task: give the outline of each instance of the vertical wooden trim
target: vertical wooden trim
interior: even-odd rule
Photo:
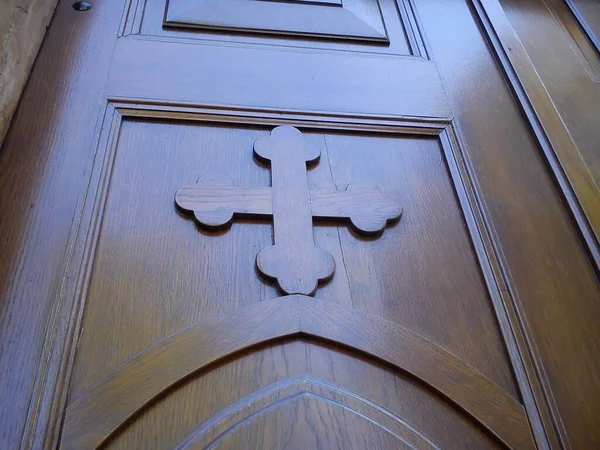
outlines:
[[[122,116],[112,104],[107,104],[97,149],[108,149],[96,153],[96,159],[89,179],[88,186],[80,203],[81,212],[71,232],[72,236],[65,256],[66,262],[66,270],[56,299],[53,303],[48,318],[45,338],[28,414],[28,418],[21,442],[20,448],[33,450],[56,448],[58,441],[69,385],[68,381],[73,363],[82,314],[89,268],[93,259],[93,251],[100,227],[102,211],[110,178],[110,167],[114,159]]]
[[[577,223],[596,266],[596,270],[600,270],[600,189],[591,175],[534,66],[515,31],[512,27],[498,0],[471,0],[476,13],[504,72],[536,136]]]
[[[600,53],[600,38],[598,37],[587,23],[584,17],[576,4],[571,0],[565,0],[565,2],[570,9],[588,38]]]
[[[539,373],[540,359],[530,338],[532,334],[527,327],[523,309],[517,296],[506,281],[506,263],[500,254],[501,250],[490,223],[476,179],[475,172],[469,162],[469,158],[464,154],[457,132],[451,124],[439,136],[445,152],[447,162],[477,257],[490,294],[491,300],[521,394],[538,450],[559,448],[559,439],[555,433],[550,406],[539,381],[545,376]]]

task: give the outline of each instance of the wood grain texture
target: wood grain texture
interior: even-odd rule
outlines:
[[[548,419],[539,435],[549,436],[544,445],[555,449],[561,445],[594,446],[597,441],[597,402],[587,401],[597,395],[592,387],[598,384],[599,367],[591,356],[600,350],[600,340],[595,330],[600,311],[594,260],[589,259],[589,243],[594,244],[593,233],[586,236],[585,222],[577,212],[577,203],[568,184],[554,168],[560,166],[528,100],[511,68],[505,52],[483,10],[474,8],[484,25],[480,31],[470,25],[471,15],[464,14],[457,8],[450,12],[454,24],[461,23],[463,39],[478,40],[483,33],[497,51],[504,73],[497,74],[498,61],[483,56],[483,48],[468,54],[460,53],[466,43],[453,45],[433,35],[429,43],[450,97],[454,99],[456,123],[480,193],[480,198],[492,237],[496,241],[495,250],[503,267],[504,279],[522,331],[527,340],[523,346],[529,354],[541,387],[539,402],[546,403]],[[464,98],[464,79],[478,92],[484,92],[491,84],[508,83],[512,88],[495,90],[493,100],[500,108],[495,112],[472,103],[474,97]],[[437,17],[441,12],[428,2],[418,9],[426,29],[450,29]],[[531,126],[523,127],[518,118],[524,113]],[[573,207],[575,215],[563,207],[565,200]],[[522,190],[531,193],[516,200],[517,192]],[[578,224],[582,224],[586,243],[582,242]],[[560,65],[565,70],[572,66],[555,61],[555,69]],[[559,120],[549,126],[558,129],[561,125]],[[450,48],[460,56],[451,57],[448,52]],[[468,72],[456,70],[460,67],[472,67]],[[577,286],[577,293],[565,286]],[[485,147],[476,143],[484,139]],[[539,308],[541,304],[545,306],[542,315]],[[570,418],[567,426],[563,414]],[[497,167],[494,171],[486,171],[491,166]],[[504,185],[506,189],[498,190],[498,185]],[[584,420],[581,407],[585,404]],[[554,170],[548,172],[548,162]]]
[[[388,42],[385,28],[377,2],[372,3],[364,0],[347,0],[342,4],[339,0],[334,8],[331,4],[300,2],[217,0],[204,0],[200,2],[189,0],[171,0],[167,6],[164,24],[168,26],[182,26],[224,30],[235,29],[254,32],[311,36],[345,39],[355,39],[379,41],[384,43]]]
[[[301,126],[307,139],[322,150],[321,162],[306,173],[309,191],[340,192],[359,178],[376,183],[402,203],[407,216],[374,240],[325,217],[313,228],[314,242],[333,256],[339,271],[318,290],[326,309],[316,309],[311,329],[230,354],[156,397],[106,442],[107,448],[174,448],[198,427],[259,390],[295,375],[313,375],[362,398],[412,424],[441,448],[496,448],[504,444],[429,388],[388,361],[398,356],[379,341],[379,320],[416,333],[484,376],[528,415],[539,448],[594,448],[597,441],[598,331],[600,296],[596,274],[576,221],[586,224],[582,208],[574,220],[565,202],[578,203],[566,177],[560,178],[560,164],[485,12],[479,1],[379,1],[391,44],[212,30],[162,28],[165,1],[102,2],[76,20],[70,2],[62,2],[29,87],[1,155],[0,218],[6,239],[0,240],[2,293],[0,359],[9,370],[0,382],[1,393],[15,408],[2,414],[2,444],[9,448],[55,448],[63,410],[128,361],[189,326],[210,321],[231,310],[256,307],[276,295],[276,285],[257,277],[253,266],[256,253],[273,242],[271,225],[245,217],[215,238],[179,216],[173,204],[173,192],[202,173],[227,173],[236,186],[269,187],[270,168],[251,163],[252,143],[277,125]],[[265,413],[231,433],[221,445],[292,442],[325,442],[335,432],[342,440],[361,433],[387,446],[386,433],[360,421],[346,410],[307,393],[282,404],[281,416]],[[331,326],[340,309],[340,324],[350,321],[344,310],[368,317],[366,341],[358,329]],[[448,389],[479,404],[478,414],[488,416],[486,406],[456,385]],[[564,55],[553,59],[557,74],[574,65]],[[243,321],[239,329],[226,332],[248,335]],[[354,346],[334,343],[349,339],[360,341]],[[594,109],[591,95],[582,108]],[[294,428],[299,413],[306,418]],[[507,420],[511,434],[519,431]],[[492,398],[491,411],[501,403]]]
[[[596,82],[600,81],[600,54],[598,49],[590,39],[589,34],[582,26],[580,22],[566,1],[552,0],[545,0],[536,8],[543,14],[537,18],[535,27],[540,31],[540,26],[547,35],[547,39],[551,41],[555,52],[561,53],[563,57],[569,60],[576,59],[589,76],[592,81]],[[501,3],[514,27],[521,21],[513,21],[522,14],[516,14],[510,2]],[[526,48],[532,46],[531,38],[534,37],[520,29],[518,32]],[[578,67],[562,69],[562,76],[571,71],[576,72]],[[542,79],[545,71],[544,65],[537,64]],[[570,55],[563,50],[565,43],[575,55]],[[535,58],[535,51],[527,50],[531,57]],[[553,21],[549,20],[548,13],[553,17]],[[544,4],[548,12],[543,8]],[[545,16],[545,20],[539,20]]]
[[[313,396],[324,400],[335,406],[344,408],[370,421],[395,437],[394,445],[405,445],[412,449],[427,450],[440,449],[437,445],[408,422],[384,409],[379,407],[360,395],[343,389],[336,385],[308,375],[299,375],[271,385],[242,399],[226,408],[213,418],[196,429],[178,446],[178,450],[199,449],[206,448],[223,440],[230,434],[246,426],[257,416],[269,410],[277,411],[279,407],[303,397]],[[362,428],[349,427],[356,435],[349,439],[349,434],[344,437],[343,448],[349,448],[357,444],[363,448],[370,446]],[[311,446],[316,448],[324,441],[328,443],[323,446],[337,447],[340,443],[326,436],[317,439]]]
[[[218,30],[206,28],[164,25],[165,7],[165,0],[131,0],[123,32],[124,36],[139,35],[158,37],[169,40],[176,39],[184,39],[189,43],[235,43],[302,48],[309,50],[338,50],[376,54],[419,56],[427,59],[423,38],[419,29],[414,11],[409,0],[379,0],[375,2],[345,2],[362,6],[354,12],[358,19],[376,22],[375,29],[379,28],[376,24],[383,22],[388,43],[375,40],[344,38],[330,38],[326,36],[313,36],[286,34],[262,33],[241,29]],[[314,2],[306,2],[305,7],[315,6]],[[241,0],[254,4],[254,0]]]
[[[336,402],[328,401],[320,396],[306,393],[290,399],[282,400],[271,408],[260,412],[249,420],[230,430],[214,442],[214,448],[225,449],[251,449],[249,442],[255,442],[263,448],[310,448],[321,449],[328,448],[361,449],[368,448],[413,450],[415,446],[384,428]],[[337,437],[333,431],[341,427],[349,431],[343,435]],[[283,429],[276,435],[264,433],[262,429]],[[285,427],[290,423],[295,423],[293,428]]]
[[[107,103],[102,96],[114,43],[106,37],[117,35],[124,1],[95,3],[93,14],[81,14],[74,10],[71,2],[59,2],[0,151],[0,274],[0,390],[0,448],[52,448],[55,428],[47,425],[61,419],[62,412],[49,407],[55,392],[64,394],[63,383],[57,383],[58,360],[52,359],[47,351],[55,339],[62,340],[65,336],[57,330],[57,323],[68,323],[68,316],[56,317],[54,308],[62,287],[63,273],[72,250],[70,244],[77,222],[94,157],[98,129]],[[47,433],[50,441],[43,441]]]
[[[359,350],[409,373],[445,396],[472,416],[509,447],[517,449],[534,447],[526,416],[521,405],[480,373],[439,346],[404,328],[382,319],[305,296],[287,296],[231,311],[183,330],[155,345],[126,364],[76,400],[68,407],[63,432],[62,447],[66,449],[96,448],[139,409],[180,380],[216,361],[248,347],[286,336],[302,335],[324,339]],[[122,401],[126,392],[128,401]]]
[[[230,224],[234,216],[273,216],[271,187],[235,186],[230,178],[222,174],[206,174],[201,176],[196,184],[180,188],[176,194],[176,204],[184,210],[192,211],[200,224],[210,227],[219,227]],[[398,219],[402,210],[395,201],[383,193],[377,185],[366,182],[351,182],[345,190],[310,190],[310,207],[313,218],[349,219],[357,231],[364,233],[375,233],[384,229],[388,221]]]
[[[598,3],[593,0],[565,0],[566,4],[570,7],[573,13],[581,25],[587,36],[594,46],[600,53],[600,11]]]
[[[195,185],[185,186],[177,190],[175,197],[175,202],[181,209],[193,212],[196,219],[200,224],[209,227],[221,227],[231,223],[235,215],[263,216],[273,216],[272,194],[271,187],[235,186],[230,178],[226,175],[209,173],[201,176]]]
[[[586,191],[593,202],[600,197],[592,192],[598,188],[595,177],[594,151],[589,152],[597,139],[598,130],[589,114],[600,106],[598,91],[586,67],[582,66],[581,55],[573,51],[573,44],[564,45],[570,36],[552,15],[546,2],[503,2],[506,14],[495,1],[481,2],[482,9],[477,8],[484,24],[488,29],[508,77],[538,137],[541,151],[547,159],[578,224],[592,258],[591,264],[584,264],[577,270],[570,270],[562,276],[573,279],[596,279],[599,258],[595,225],[585,219],[585,203],[578,201],[581,193],[577,185],[570,185],[569,176],[561,151],[577,170],[576,182],[586,184],[591,189]],[[599,439],[598,426],[599,402],[587,402],[588,397],[596,395],[594,387],[599,381],[600,366],[594,358],[581,355],[582,347],[575,343],[582,338],[585,342],[583,354],[594,354],[600,350],[600,340],[596,333],[582,330],[594,328],[600,311],[597,291],[586,291],[572,298],[579,305],[576,310],[564,306],[564,299],[573,294],[566,291],[549,304],[545,311],[548,316],[539,316],[537,312],[538,304],[526,300],[522,289],[515,297],[523,329],[527,333],[538,334],[529,343],[532,360],[537,367],[541,392],[548,400],[545,414],[548,418],[546,428],[552,446],[577,447],[595,446]],[[562,233],[548,241],[557,244],[535,251],[536,259],[545,254],[567,254],[571,249],[562,246]],[[544,208],[536,213],[536,217],[555,217],[556,211]],[[512,47],[503,37],[516,37],[515,28],[519,33],[519,46]],[[558,134],[571,141],[556,148],[553,141]],[[524,275],[511,272],[509,283],[523,282]],[[552,109],[539,108],[540,97],[552,103]],[[532,88],[541,96],[529,99],[526,90]],[[535,331],[548,326],[551,321],[554,325],[551,333]],[[534,78],[522,78],[524,68],[528,74],[536,73]],[[512,256],[515,260],[520,258],[522,250]],[[529,267],[530,274],[542,270]],[[513,65],[509,57],[520,61]],[[585,419],[580,416],[584,404]],[[534,185],[534,181],[526,179],[525,183]],[[565,333],[570,333],[570,339],[565,340]],[[561,70],[555,70],[559,60]],[[573,127],[573,119],[580,123]],[[559,286],[552,281],[555,290]],[[543,85],[544,92],[537,90]],[[580,263],[572,261],[569,266]],[[556,2],[549,2],[554,7]]]
[[[366,69],[364,57],[359,54],[336,52],[325,54],[298,49],[292,50],[281,49],[245,48],[204,44],[182,44],[135,38],[119,40],[116,45],[114,59],[106,89],[107,96],[112,99],[127,98],[154,100],[175,104],[228,105],[282,109],[294,111],[324,111],[359,115],[424,117],[443,120],[451,118],[451,112],[434,63],[417,58],[371,58]],[[319,67],[317,75],[298,67]],[[268,84],[264,81],[268,73]]]
[[[591,158],[583,156],[592,149],[586,150],[584,146],[591,144],[595,150],[598,137],[592,116],[578,114],[569,120],[580,120],[580,126],[568,127],[562,114],[569,111],[563,108],[559,111],[556,105],[575,95],[584,85],[572,77],[566,85],[564,78],[560,85],[568,88],[558,97],[552,97],[538,71],[552,60],[546,53],[543,63],[538,63],[537,67],[532,64],[530,57],[519,36],[515,31],[498,0],[478,0],[491,26],[490,31],[496,35],[501,48],[502,56],[507,59],[526,97],[522,100],[531,103],[539,124],[540,140],[547,140],[549,145],[544,149],[549,153],[548,158],[560,183],[565,176],[568,183],[563,185],[574,213],[585,234],[592,234],[586,239],[596,260],[596,264],[600,264],[598,245],[600,237],[600,190],[598,186],[597,162],[592,150]],[[592,84],[592,89],[579,99],[587,98],[586,107],[594,110],[600,107],[600,96],[596,86]],[[576,142],[578,131],[582,125],[584,130],[581,137],[584,142]],[[544,8],[547,15],[548,9],[540,2],[536,8]],[[574,56],[570,48],[566,56]],[[572,189],[574,193],[574,199],[568,191]],[[565,68],[570,66],[565,62]],[[542,36],[548,36],[547,32]]]
[[[233,116],[229,125],[199,125],[204,121],[190,122],[141,121],[135,118],[124,121],[111,149],[102,177],[111,187],[106,200],[100,200],[101,220],[94,215],[91,220],[102,225],[93,264],[82,335],[79,341],[80,352],[76,366],[71,396],[74,400],[87,388],[108,374],[107,370],[117,367],[161,338],[162,332],[175,332],[193,317],[208,318],[220,311],[271,297],[273,290],[261,288],[252,268],[254,253],[272,240],[270,228],[254,223],[241,223],[217,238],[201,233],[173,213],[172,192],[188,177],[193,179],[199,166],[209,171],[230,173],[239,184],[268,185],[270,169],[251,163],[252,143],[271,128],[238,127]],[[411,221],[391,227],[383,239],[371,240],[345,233],[316,231],[317,242],[337,257],[336,262],[346,266],[348,281],[337,277],[323,290],[327,301],[355,302],[360,308],[419,329],[486,373],[516,396],[490,308],[484,308],[486,296],[453,194],[452,185],[441,162],[440,145],[435,137],[367,134],[359,133],[328,134],[304,133],[308,140],[323,148],[323,160],[308,173],[311,188],[333,188],[332,176],[344,187],[350,178],[372,179],[411,206]],[[207,405],[222,398],[228,388],[224,384],[190,408],[206,412]],[[454,285],[448,286],[444,277],[427,277],[428,267],[453,267]],[[297,351],[282,356],[282,369],[304,354]],[[351,283],[352,297],[339,297],[347,282]],[[159,290],[151,280],[174,280]],[[331,357],[326,354],[317,358],[315,364],[326,364]],[[85,355],[101,352],[106,358],[90,360]],[[430,214],[442,210],[442,206],[456,205],[445,214]],[[477,340],[463,338],[476,330]],[[389,265],[399,268],[394,274],[384,268]],[[450,242],[447,255],[438,251]],[[199,284],[199,274],[211,281]],[[241,292],[239,282],[230,282],[232,278],[246,284]],[[169,235],[169,240],[148,238]],[[386,299],[386,291],[399,297]],[[132,339],[114,339],[118,334]],[[473,429],[465,439],[474,439]],[[134,245],[129,239],[140,236]],[[135,439],[125,446],[137,445]],[[414,279],[428,280],[415,284]],[[477,308],[479,315],[469,313]],[[141,323],[156,325],[140,327]]]
[[[258,269],[266,276],[276,279],[282,290],[287,293],[311,294],[316,290],[318,281],[330,278],[335,270],[335,261],[330,253],[314,244],[309,188],[306,173],[306,166],[320,158],[320,150],[304,139],[302,135],[295,127],[282,126],[274,129],[269,136],[259,138],[254,144],[254,153],[260,158],[271,163],[274,245],[263,249],[257,255],[256,262]]]
[[[231,222],[234,214],[261,215],[270,212],[273,217],[275,245],[262,249],[256,259],[257,267],[263,275],[277,280],[279,287],[287,294],[313,294],[319,281],[330,278],[336,269],[332,254],[314,245],[313,230],[313,211],[321,212],[320,216],[332,218],[349,217],[356,228],[365,233],[381,232],[388,221],[400,217],[402,209],[394,199],[385,195],[376,186],[351,183],[344,192],[331,192],[309,191],[306,175],[307,165],[319,160],[320,150],[306,140],[298,129],[290,126],[281,126],[274,129],[268,137],[259,138],[254,144],[254,154],[271,164],[272,189],[236,187],[228,177],[216,174],[203,175],[196,185],[179,189],[174,197],[177,205],[186,210],[191,210],[200,224],[212,227],[220,227]],[[313,208],[313,198],[318,199]],[[266,203],[271,201],[271,209]]]

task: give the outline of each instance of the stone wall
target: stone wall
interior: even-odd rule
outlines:
[[[3,140],[38,51],[58,0],[0,0],[0,145]]]

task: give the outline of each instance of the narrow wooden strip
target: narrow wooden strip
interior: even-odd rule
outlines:
[[[511,448],[522,449],[534,448],[527,418],[521,404],[479,372],[452,354],[428,340],[398,325],[371,315],[306,296],[294,295],[275,299],[239,308],[191,326],[167,338],[137,356],[85,393],[67,408],[63,432],[62,449],[94,449],[104,442],[118,427],[158,395],[186,377],[214,362],[240,350],[276,339],[300,334],[323,339],[364,352],[411,374],[449,399],[469,414],[480,424]]]
[[[185,186],[177,191],[175,198],[177,205],[184,210],[193,211],[198,222],[208,227],[218,227],[229,223],[235,215],[255,215],[272,216],[272,204],[271,187],[264,187],[221,185],[210,186],[200,183],[195,185]]]
[[[310,194],[307,181],[306,164],[318,159],[321,151],[306,139],[298,129],[290,126],[280,126],[271,131],[270,135],[259,138],[254,144],[254,151],[257,157],[270,161],[271,166],[273,214],[274,245],[261,250],[256,259],[256,265],[260,272],[268,277],[276,279],[282,291],[288,294],[301,294],[310,295],[316,290],[318,281],[331,277],[335,269],[335,261],[329,252],[315,245],[314,241]]]

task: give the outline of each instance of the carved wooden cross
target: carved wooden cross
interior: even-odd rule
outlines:
[[[257,256],[257,266],[261,273],[276,280],[282,290],[288,294],[313,294],[319,281],[332,277],[336,265],[331,254],[325,250],[314,245],[312,217],[329,218],[347,218],[359,230],[366,233],[374,233],[384,229],[388,221],[401,217],[402,210],[397,201],[381,192],[377,186],[367,183],[350,183],[345,191],[329,190],[309,190],[306,174],[307,164],[318,159],[320,155],[320,150],[308,142],[296,128],[289,126],[281,126],[274,129],[268,137],[259,138],[254,145],[254,152],[260,158],[271,163],[272,187],[235,186],[228,176],[217,174],[208,174],[201,177],[196,185],[182,187],[176,192],[175,200],[178,206],[185,210],[193,211],[197,221],[206,226],[215,227],[227,225],[236,214],[273,216],[275,245],[262,249]]]

